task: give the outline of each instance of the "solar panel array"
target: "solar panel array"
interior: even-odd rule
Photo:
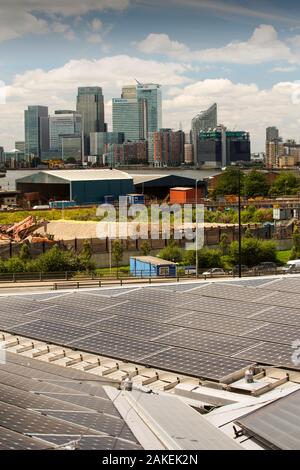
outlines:
[[[72,370],[26,358],[26,362],[18,355],[7,353],[7,364],[0,364],[0,450],[29,450],[52,449],[58,446],[64,446],[72,441],[77,441],[77,449],[113,450],[114,449],[137,450],[141,447],[107,395],[101,383],[88,383],[89,375],[78,371]]]
[[[67,293],[37,297],[24,298],[15,296],[0,298],[0,329],[19,335],[114,358],[123,361],[131,361],[192,376],[202,377],[216,381],[225,381],[230,375],[255,363],[281,366],[300,370],[300,366],[293,362],[294,342],[300,339],[300,278],[287,278],[278,280],[266,279],[260,283],[248,281],[247,285],[240,285],[240,281],[195,283],[125,289],[110,289]]]

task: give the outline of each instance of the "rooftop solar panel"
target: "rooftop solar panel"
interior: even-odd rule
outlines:
[[[272,449],[291,450],[299,450],[300,446],[300,417],[299,406],[300,392],[298,390],[286,396],[274,401],[251,413],[238,419],[237,423],[245,432],[247,436],[253,436],[258,440]]]
[[[236,338],[232,336],[203,331],[196,331],[189,329],[191,330],[181,330],[174,333],[171,333],[158,340],[162,343],[175,346],[200,351],[209,352],[214,351],[214,353],[227,356],[230,356],[250,347],[254,346],[259,343],[254,340],[243,338]]]
[[[269,342],[262,342],[262,343],[254,347],[248,349],[242,352],[237,354],[235,357],[244,359],[250,361],[258,362],[262,364],[268,364],[272,365],[276,367],[284,367],[293,369],[300,370],[300,367],[294,363],[292,357],[294,350],[291,345],[271,343]]]

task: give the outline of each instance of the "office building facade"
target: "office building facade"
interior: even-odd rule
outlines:
[[[84,137],[84,151],[85,155],[88,155],[90,150],[90,143],[89,139],[92,132],[105,132],[104,109],[104,98],[102,92],[102,88],[97,86],[93,87],[79,87],[78,90],[76,112],[82,116],[82,130]]]
[[[91,156],[95,156],[100,157],[104,154],[105,150],[105,146],[109,144],[121,144],[125,141],[124,133],[120,132],[100,132],[96,133],[90,133],[90,152]]]
[[[225,167],[238,162],[250,162],[251,158],[251,154],[250,137],[249,133],[242,131],[232,131],[228,130],[223,126],[218,126],[217,129],[210,131],[200,131],[197,142],[197,165],[203,165],[215,168],[216,167]]]
[[[143,100],[147,101],[147,133],[155,132],[162,128],[162,94],[161,85],[155,84],[137,84],[136,89],[137,98]]]
[[[49,150],[49,128],[48,107],[44,106],[29,106],[27,110],[26,109],[24,114],[25,122],[25,154],[30,155],[37,158],[41,158],[41,153]]]
[[[138,141],[147,138],[147,104],[146,100],[140,99],[132,99],[114,98],[112,101],[113,129],[113,133],[124,133],[124,137],[125,141]]]
[[[82,161],[82,135],[80,134],[64,134],[66,135],[62,135],[61,142],[62,140],[61,156],[63,161],[73,160],[79,163]]]
[[[62,135],[80,134],[82,131],[82,122],[81,115],[73,111],[65,112],[57,111],[54,116],[50,116],[49,121],[50,143],[50,150],[57,151],[61,151],[62,147]]]
[[[217,122],[217,104],[215,103],[209,108],[201,112],[192,119],[191,127],[191,131],[193,150],[194,158],[194,162],[196,165],[198,161],[197,154],[198,156],[198,151],[197,147],[199,134],[202,131],[211,131],[217,128],[218,123]]]

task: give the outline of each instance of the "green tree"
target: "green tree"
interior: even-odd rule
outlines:
[[[39,257],[35,262],[36,269],[41,272],[52,272],[73,271],[78,271],[81,267],[78,257],[71,251],[63,251],[56,245],[48,251]]]
[[[227,233],[222,233],[220,239],[219,246],[222,256],[227,255],[228,255],[230,246]]]
[[[82,250],[79,256],[79,260],[82,268],[88,271],[95,269],[95,266],[91,259],[93,253],[91,243],[87,240],[85,240],[83,246]]]
[[[277,258],[277,247],[275,241],[269,241],[261,240],[254,238],[242,238],[242,263],[250,267],[254,266],[262,262],[268,262],[266,261],[276,262]],[[233,264],[238,264],[239,258],[239,250],[238,241],[233,241],[230,246],[230,256]]]
[[[296,259],[298,259],[300,256],[300,232],[298,227],[296,226],[295,226],[292,237],[292,241],[293,243],[291,252],[290,257],[291,260]]]
[[[243,172],[240,172],[240,169],[236,167],[229,167],[219,176],[218,181],[216,187],[213,192],[213,197],[218,197],[228,195],[238,195],[239,189],[239,172],[240,174],[241,188],[241,192],[244,184],[244,179],[245,177]]]
[[[300,179],[292,173],[288,172],[283,172],[276,178],[269,191],[269,194],[272,196],[295,195],[300,189]]]
[[[243,189],[243,193],[246,197],[250,197],[265,196],[267,195],[270,189],[270,185],[267,180],[266,175],[256,170],[252,170],[251,172],[245,175],[244,180]]]
[[[178,246],[178,244],[175,240],[171,240],[165,248],[164,248],[160,251],[158,256],[163,259],[170,261],[177,262],[181,262],[183,257],[183,253],[182,249]]]
[[[150,240],[145,240],[141,243],[140,250],[143,256],[148,256],[150,254],[151,250],[151,245],[149,241]]]
[[[21,246],[19,253],[19,257],[22,261],[26,261],[30,260],[31,256],[30,249],[27,243],[23,243]]]
[[[114,240],[113,244],[112,245],[112,256],[113,260],[116,265],[117,269],[117,275],[118,277],[119,265],[121,261],[122,261],[124,252],[123,245],[121,240]]]

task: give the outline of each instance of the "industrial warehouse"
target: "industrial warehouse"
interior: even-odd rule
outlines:
[[[95,170],[56,170],[42,171],[32,175],[16,180],[16,189],[24,194],[38,193],[40,201],[45,203],[51,200],[57,200],[74,201],[79,205],[100,203],[105,201],[106,197],[110,196],[112,200],[117,200],[121,196],[137,192],[150,198],[157,197],[163,199],[169,195],[171,187],[189,187],[194,188],[197,183],[199,197],[205,197],[207,189],[206,182],[193,179],[177,175],[164,174],[156,175],[131,175],[125,172],[114,169],[97,169]]]
[[[300,333],[299,293],[300,277],[266,277],[259,279],[245,279],[236,281],[190,282],[144,287],[138,286],[72,291],[33,293],[23,293],[0,297],[0,343],[7,356],[0,366],[0,414],[6,418],[0,422],[0,448],[22,449],[189,450],[228,450],[299,449],[300,423],[299,403],[300,383],[299,343]]]

